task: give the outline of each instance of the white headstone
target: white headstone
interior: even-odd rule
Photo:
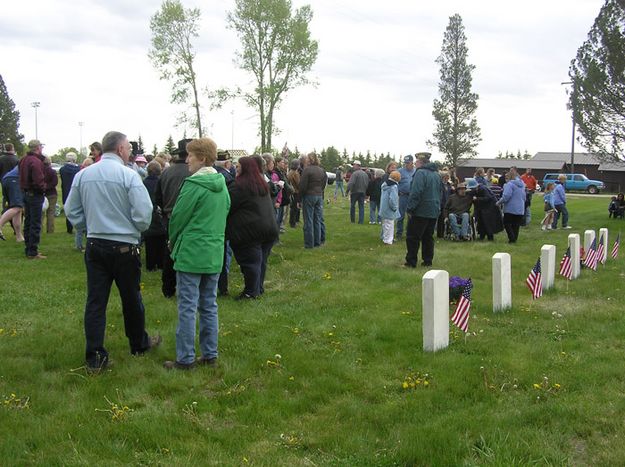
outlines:
[[[512,305],[511,294],[511,258],[509,253],[496,253],[492,258],[492,279],[493,301],[493,312],[504,311],[510,309]]]
[[[423,351],[434,352],[441,349],[447,348],[449,343],[449,275],[447,271],[439,270],[430,270],[423,275],[422,283],[423,347]]]
[[[601,228],[599,231],[599,238],[598,242],[603,237],[604,250],[603,253],[602,258],[598,259],[604,264],[607,258],[609,245],[608,242],[608,229],[606,228]]]
[[[593,230],[585,230],[584,235],[584,249],[585,253],[588,251],[592,243],[595,238],[595,231]]]
[[[569,234],[568,239],[568,245],[570,249],[572,270],[571,273],[571,279],[575,279],[579,277],[580,273],[580,238],[579,234]]]
[[[555,245],[543,245],[541,249],[541,267],[542,281],[543,290],[551,289],[554,285],[555,277],[556,249]]]

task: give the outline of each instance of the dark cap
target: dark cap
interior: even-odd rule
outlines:
[[[414,162],[413,156],[411,155],[407,155],[403,158],[403,162],[406,163],[410,163]]]
[[[184,156],[188,155],[186,147],[188,143],[192,141],[192,139],[183,139],[178,142],[178,148],[172,151],[172,155]]]
[[[221,161],[225,161],[231,159],[230,154],[227,150],[217,151],[217,160]]]

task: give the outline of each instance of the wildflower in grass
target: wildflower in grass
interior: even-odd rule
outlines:
[[[292,333],[296,335],[299,335],[300,333],[300,331],[298,327],[294,327],[293,329],[292,327]]]
[[[10,396],[4,396],[3,406],[9,409],[30,409],[30,397],[17,397],[15,393],[11,393]]]
[[[431,376],[427,373],[423,374],[419,372],[407,374],[401,384],[402,390],[407,390],[414,389],[420,386],[427,387],[430,385]]]
[[[326,272],[323,277],[324,280],[331,280],[332,278],[332,277],[331,273],[327,272]]]
[[[96,412],[106,412],[111,414],[111,421],[120,421],[124,420],[129,413],[133,412],[133,409],[129,408],[128,406],[121,403],[117,403],[110,401],[105,395],[105,399],[109,405],[109,409],[95,409]],[[119,398],[119,391],[118,396]]]
[[[141,282],[140,285],[140,290],[143,291],[144,291],[145,287],[145,283]]]

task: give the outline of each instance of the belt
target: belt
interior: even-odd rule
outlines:
[[[97,238],[89,238],[87,242],[89,244],[107,248],[115,252],[123,254],[130,253],[136,255],[140,255],[140,249],[139,245],[132,244]]]

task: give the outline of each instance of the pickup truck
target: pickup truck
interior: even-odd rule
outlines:
[[[566,174],[567,179],[565,183],[565,189],[568,191],[585,191],[591,194],[597,194],[606,187],[602,181],[588,179],[585,174]],[[541,183],[543,191],[548,183],[555,183],[558,179],[559,173],[547,173]]]

